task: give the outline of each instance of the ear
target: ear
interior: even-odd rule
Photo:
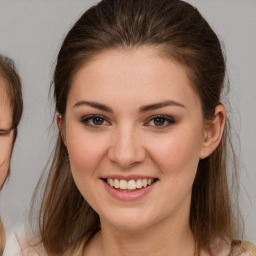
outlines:
[[[66,143],[64,130],[63,123],[63,119],[62,115],[58,113],[56,116],[56,120],[57,126],[63,142],[66,147]]]
[[[209,156],[218,146],[221,140],[225,126],[226,118],[226,112],[225,108],[221,103],[220,105],[216,106],[214,116],[212,120],[206,121],[204,128],[204,132],[202,145],[200,155],[200,159],[203,159]]]

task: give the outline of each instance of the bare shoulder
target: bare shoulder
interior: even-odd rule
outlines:
[[[231,251],[230,256],[256,256],[256,247],[252,242],[246,241],[233,241],[231,244]]]

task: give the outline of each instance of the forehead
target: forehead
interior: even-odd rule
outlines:
[[[116,101],[125,95],[125,99],[134,99],[139,96],[141,104],[147,104],[147,101],[160,101],[169,98],[180,101],[189,101],[191,104],[193,100],[198,102],[198,95],[194,92],[192,84],[187,74],[187,69],[177,62],[167,57],[164,57],[159,50],[149,47],[130,50],[124,50],[108,51],[100,53],[92,58],[74,75],[71,84],[71,89],[68,97],[78,101],[83,97],[92,97],[96,100],[105,101],[114,99]]]
[[[10,96],[8,92],[8,84],[4,80],[0,78],[0,129],[6,129],[4,130],[10,129],[10,128],[12,124],[12,116],[13,112],[11,104]]]
[[[8,83],[5,79],[1,77],[1,74],[0,76],[0,107],[3,108],[11,107],[11,100],[9,90]]]

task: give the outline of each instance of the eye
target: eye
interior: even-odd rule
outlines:
[[[100,115],[89,115],[91,116],[87,116],[82,119],[81,122],[85,124],[86,125],[93,127],[101,126],[106,125],[110,124],[109,123],[106,119],[106,118]]]
[[[151,118],[150,119],[146,124],[146,126],[152,126],[156,128],[165,128],[175,123],[175,121],[172,117],[168,116],[160,115],[156,115],[158,116],[155,116]]]
[[[5,135],[10,133],[11,129],[9,130],[4,130],[0,129],[0,135]]]

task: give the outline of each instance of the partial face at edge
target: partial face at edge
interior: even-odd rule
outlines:
[[[9,132],[7,131],[11,128],[12,124],[12,111],[13,111],[10,103],[10,99],[6,90],[6,83],[1,77],[0,79],[0,188],[2,187],[8,173],[8,172],[10,165],[11,155],[13,147],[13,130]]]
[[[74,76],[68,97],[65,121],[65,131],[64,142],[67,147],[73,176],[77,186],[83,196],[99,215],[102,223],[107,223],[119,228],[136,229],[149,226],[161,221],[176,218],[176,221],[188,221],[192,186],[200,158],[208,156],[203,145],[207,137],[200,99],[193,89],[183,67],[169,60],[159,57],[153,49],[145,48],[127,52],[106,52],[98,55]],[[121,180],[137,182],[146,178],[151,178],[155,181],[146,192],[126,198],[109,186],[106,181],[110,179],[119,181]]]

